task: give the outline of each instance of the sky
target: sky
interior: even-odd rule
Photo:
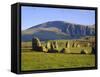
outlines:
[[[73,23],[85,25],[91,25],[95,24],[95,11],[93,10],[87,10],[73,9],[67,9],[53,8],[40,7],[36,7],[22,6],[21,9],[21,24],[22,30],[24,30],[33,26],[37,26],[36,25],[50,21],[63,21]]]

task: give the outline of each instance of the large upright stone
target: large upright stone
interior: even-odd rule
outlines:
[[[77,44],[77,47],[81,47],[81,45],[79,44]]]
[[[70,46],[70,42],[67,42],[66,45],[67,49],[68,48],[72,47]]]
[[[58,45],[57,41],[54,41],[53,44],[54,44],[54,48],[57,49],[58,49]]]
[[[67,41],[65,46],[67,49],[68,43]]]
[[[58,46],[57,42],[51,42],[50,45],[50,49],[47,51],[51,53],[58,52]]]
[[[52,41],[51,43],[51,49],[53,50],[54,49],[54,45]]]
[[[41,49],[41,51],[46,52],[48,52],[48,49],[44,46],[42,46]]]
[[[72,46],[73,47],[75,47],[75,43],[73,41]]]
[[[46,43],[46,48],[49,49],[51,49],[51,43],[49,42]]]
[[[74,47],[77,47],[77,43],[74,42]]]
[[[40,40],[36,37],[35,36],[32,40],[32,49],[35,50],[40,50],[41,48],[40,47],[42,46]]]
[[[64,48],[59,52],[64,53],[71,53],[69,48]]]
[[[89,43],[86,45],[89,47],[91,47],[91,44]]]

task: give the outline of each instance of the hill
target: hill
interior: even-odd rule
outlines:
[[[30,41],[33,37],[37,37],[41,40],[55,40],[58,39],[56,40],[61,39],[78,39],[85,36],[94,36],[95,34],[95,26],[93,25],[83,25],[71,23],[66,22],[62,21],[48,21],[50,22],[46,22],[35,26],[33,26],[27,29],[22,31],[22,41]]]

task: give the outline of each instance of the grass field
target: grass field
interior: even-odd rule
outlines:
[[[83,54],[71,54],[57,53],[50,53],[38,52],[29,50],[29,51],[24,52],[20,53],[22,54],[21,59],[21,66],[22,64],[21,68],[23,71],[28,70],[26,71],[31,70],[38,70],[51,69],[66,68],[70,68],[85,67],[91,67],[95,66],[95,56],[93,54],[89,55]]]
[[[34,70],[38,70],[53,69],[66,68],[70,68],[85,67],[94,67],[95,65],[95,55],[93,54],[79,54],[81,50],[85,47],[85,49],[89,52],[91,50],[88,46],[87,48],[87,43],[90,42],[95,42],[94,39],[90,40],[89,38],[89,40],[85,39],[82,39],[75,41],[84,47],[77,48],[73,47],[75,48],[69,48],[72,53],[76,53],[74,54],[58,53],[47,53],[40,51],[35,51],[31,50],[32,48],[32,42],[28,41],[29,42],[22,42],[21,55],[21,70],[23,71]],[[73,40],[48,40],[51,41],[57,41],[58,43],[59,49],[57,50],[61,50],[63,47],[64,49],[67,41],[71,43],[69,44],[72,44]],[[42,44],[45,45],[47,41],[43,42],[45,41],[42,41]],[[92,45],[94,45],[93,43]],[[76,54],[77,52],[78,54]]]

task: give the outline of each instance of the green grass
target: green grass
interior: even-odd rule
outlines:
[[[22,71],[34,70],[38,70],[53,69],[66,68],[70,68],[85,67],[91,67],[95,66],[95,56],[93,54],[89,55],[83,54],[71,54],[57,53],[49,53],[39,52],[28,50],[26,50],[28,52],[24,52],[25,50],[22,50],[24,51],[20,54],[22,55],[21,58],[21,67]]]
[[[86,67],[94,67],[95,65],[95,55],[93,54],[74,54],[58,53],[46,53],[37,51],[33,51],[31,50],[32,48],[32,42],[30,41],[28,42],[22,42],[21,55],[21,69],[22,71],[35,70],[39,70],[52,69],[67,68],[71,68]],[[84,47],[75,48],[74,46],[74,48],[70,47],[69,49],[71,52],[72,53],[80,53],[81,50],[84,49],[88,51],[89,52],[91,51],[91,47],[87,47],[87,43],[91,41],[94,42],[93,40],[89,40],[79,39],[81,40],[77,40],[76,43],[78,43]],[[69,44],[72,44],[73,40],[48,40],[51,41],[57,41],[59,47],[58,49],[59,51],[63,49],[61,48],[65,48],[66,44],[67,41],[71,43]],[[42,45],[43,43],[44,47],[47,41],[42,41]]]

